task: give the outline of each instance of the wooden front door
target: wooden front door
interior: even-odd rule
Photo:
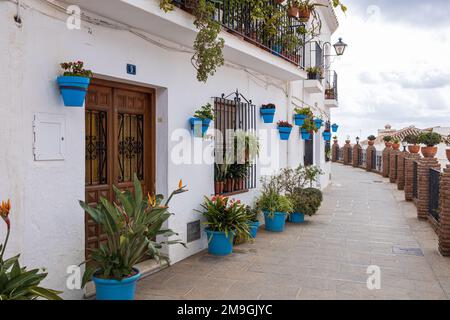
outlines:
[[[86,126],[86,155],[85,194],[86,202],[94,207],[102,196],[114,202],[113,184],[120,189],[133,191],[132,176],[136,173],[142,184],[144,193],[154,193],[155,175],[155,95],[153,89],[132,86],[101,80],[93,79],[89,88],[86,100],[85,122]],[[96,223],[86,214],[85,221],[85,239],[86,259],[90,256],[90,249],[96,249],[106,240],[105,235]]]

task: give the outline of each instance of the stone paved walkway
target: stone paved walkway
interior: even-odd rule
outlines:
[[[396,187],[378,175],[337,164],[333,164],[333,185],[326,190],[324,203],[318,215],[308,220],[304,225],[288,225],[285,234],[272,234],[260,229],[256,242],[238,246],[232,256],[221,258],[201,253],[140,281],[138,285],[138,299],[448,299],[450,295],[450,258],[443,258],[438,254],[436,234],[427,222],[417,220],[415,206],[404,201],[403,192],[397,191]],[[367,268],[370,264],[381,267],[381,290],[367,290]],[[420,248],[425,256],[394,253],[393,246],[403,248]]]

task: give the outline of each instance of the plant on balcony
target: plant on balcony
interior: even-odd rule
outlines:
[[[204,202],[201,206],[203,210],[199,211],[205,218],[206,222],[203,223],[207,226],[205,230],[208,240],[208,249],[210,254],[221,256],[225,256],[232,253],[234,237],[237,233],[241,237],[248,239],[250,238],[250,228],[248,222],[248,214],[244,205],[243,205],[238,201],[231,200],[227,197],[219,196],[215,196],[211,198],[205,197]]]
[[[438,150],[436,146],[442,142],[442,137],[440,134],[433,132],[424,132],[419,135],[418,140],[419,143],[425,145],[425,147],[422,147],[421,150],[422,153],[425,158],[433,158],[436,154]]]
[[[133,179],[134,195],[129,191],[123,191],[113,187],[117,201],[112,203],[103,197],[95,208],[80,200],[80,205],[86,212],[106,233],[106,243],[102,245],[91,254],[95,267],[87,266],[83,279],[83,288],[91,278],[95,283],[97,300],[133,300],[137,281],[141,275],[139,270],[134,266],[146,257],[168,260],[160,251],[163,245],[182,244],[180,240],[170,240],[159,242],[154,241],[159,236],[168,238],[178,234],[162,227],[172,214],[168,212],[168,206],[173,196],[187,191],[180,180],[178,189],[171,194],[167,201],[163,204],[164,197],[160,195],[153,196],[149,194],[147,199],[145,199],[140,181],[135,173]]]
[[[294,117],[295,125],[302,127],[304,123],[307,118],[312,118],[313,116],[313,114],[310,108],[308,107],[304,107],[302,108],[295,108],[294,111]]]
[[[90,83],[90,79],[93,75],[91,70],[84,69],[84,62],[80,61],[74,62],[67,62],[59,64],[64,71],[63,75],[57,78],[57,81],[65,106],[70,107],[82,107],[84,103],[87,92],[88,87]]]
[[[193,116],[190,120],[191,128],[193,130],[195,138],[196,137],[203,137],[206,133],[208,130],[211,123],[214,119],[215,118],[214,113],[213,106],[209,103],[203,106],[194,113],[194,118]]]
[[[215,195],[219,195],[224,193],[225,182],[227,174],[229,169],[229,165],[227,164],[216,164],[215,167],[215,174],[214,172],[215,180]]]
[[[8,259],[4,259],[5,252],[9,241],[11,229],[10,213],[11,211],[11,203],[9,199],[8,201],[2,201],[0,205],[0,216],[6,225],[6,237],[4,243],[0,243],[0,301],[5,300],[35,300],[39,299],[54,300],[62,300],[59,296],[60,292],[53,290],[40,287],[40,283],[48,276],[44,269],[36,269],[27,271],[26,267],[21,266],[19,262],[20,254]]]
[[[279,121],[277,124],[280,137],[281,140],[285,141],[289,140],[290,135],[292,131],[293,125],[286,121]]]
[[[306,71],[308,75],[308,79],[311,80],[321,80],[323,77],[323,69],[320,67],[310,67],[306,69]]]
[[[263,119],[264,123],[269,124],[267,123],[272,123],[274,122],[274,118],[276,111],[276,107],[275,105],[270,103],[271,104],[264,105],[260,108],[260,112]]]
[[[336,99],[336,95],[335,90],[334,88],[329,88],[325,90],[325,98],[329,100],[333,100]]]

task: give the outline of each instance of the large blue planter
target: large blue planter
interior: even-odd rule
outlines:
[[[256,238],[258,229],[259,229],[260,223],[259,221],[255,221],[257,222],[252,222],[248,223],[250,228],[250,234],[253,239],[255,239]]]
[[[303,140],[311,140],[311,133],[305,129],[302,129],[301,131],[301,135]]]
[[[265,228],[267,231],[274,232],[283,232],[285,228],[287,213],[285,213],[275,212],[272,216],[268,211],[264,212],[265,218]]]
[[[136,285],[137,282],[141,276],[140,271],[136,269],[134,270],[138,273],[134,276],[120,281],[116,280],[104,279],[93,277],[93,281],[95,285],[96,289],[96,300],[134,300],[135,297]]]
[[[295,125],[300,126],[300,127],[304,125],[305,120],[307,117],[306,115],[296,114],[294,117]]]
[[[208,252],[213,255],[220,256],[224,256],[228,255],[232,253],[233,249],[234,234],[230,233],[227,238],[224,232],[218,232],[212,231],[208,229],[204,229],[207,235],[208,243]]]
[[[293,223],[297,223],[299,224],[304,223],[305,219],[305,218],[304,214],[300,213],[293,213],[289,215],[289,221]]]
[[[209,128],[210,124],[213,121],[210,119],[206,119],[196,118],[194,117],[190,119],[190,125],[195,137],[204,137]]]
[[[333,124],[331,128],[332,128],[332,132],[335,133],[338,131],[339,125],[335,124]]]
[[[291,132],[292,132],[292,128],[290,127],[278,127],[279,132],[281,141],[282,140],[285,141],[289,140]]]
[[[319,129],[321,128],[323,124],[323,120],[321,119],[315,119],[314,122],[316,127]]]
[[[323,131],[323,136],[325,141],[331,141],[331,132],[326,132],[328,131],[324,132]]]
[[[276,109],[272,108],[274,109],[260,109],[260,112],[262,116],[264,123],[273,123],[274,121],[274,116],[276,112]]]
[[[65,76],[59,76],[57,80],[64,103],[65,107],[82,107],[84,103],[87,92],[90,82],[90,78],[83,77]]]

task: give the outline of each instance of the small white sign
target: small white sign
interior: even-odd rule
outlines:
[[[34,143],[34,157],[35,161],[59,161],[65,159],[65,138],[66,124],[64,115],[40,114],[35,114],[33,123]]]

